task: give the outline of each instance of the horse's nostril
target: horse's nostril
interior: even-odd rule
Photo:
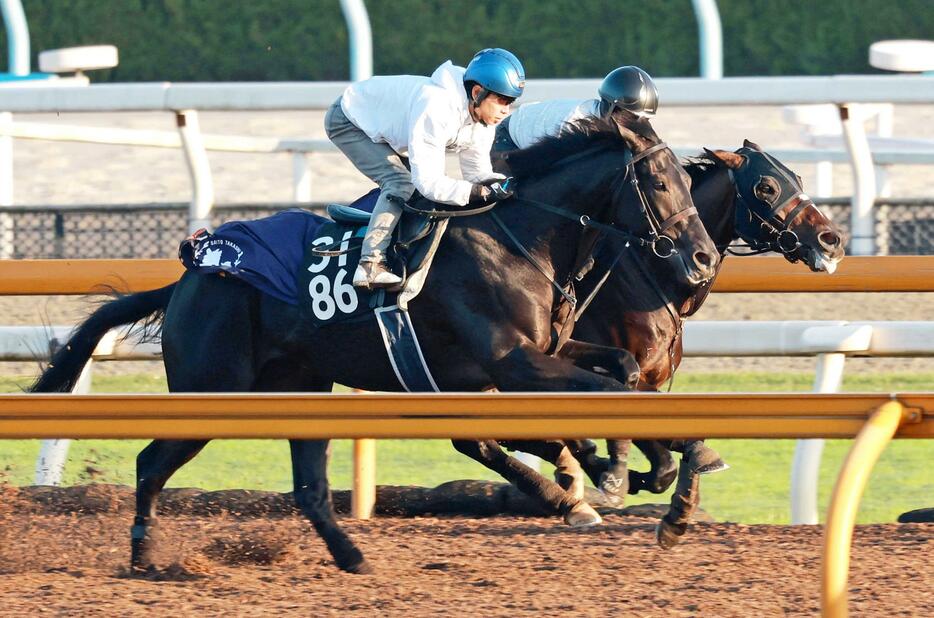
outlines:
[[[828,248],[834,248],[838,246],[841,241],[839,236],[833,232],[829,231],[826,231],[819,234],[818,239],[820,243],[824,246]]]
[[[712,259],[710,255],[705,252],[699,251],[694,254],[694,259],[696,264],[703,267],[709,267],[712,263]]]

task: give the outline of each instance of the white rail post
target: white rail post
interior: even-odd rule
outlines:
[[[348,28],[350,43],[350,55],[351,81],[359,81],[367,79],[372,76],[373,68],[372,36],[370,23],[364,0],[341,0],[340,4]]]
[[[722,27],[716,0],[692,0],[693,7],[698,24],[700,51],[700,69],[701,77],[708,79],[721,79],[723,75]]]
[[[311,172],[308,159],[305,152],[292,152],[293,174],[293,200],[298,203],[311,203]]]
[[[805,439],[797,441],[791,473],[791,521],[793,525],[808,524],[813,525],[818,523],[818,493],[820,465],[824,443],[824,439]],[[819,393],[834,393],[839,391],[842,381],[845,360],[846,356],[842,353],[826,353],[818,355],[813,391]]]
[[[833,162],[829,161],[820,161],[816,163],[816,190],[814,195],[817,197],[831,197],[833,194]]]
[[[875,170],[864,124],[864,117],[858,105],[848,104],[840,104],[839,109],[845,143],[850,156],[854,179],[854,187],[851,205],[851,252],[855,255],[875,255],[874,213],[873,208],[877,193]]]
[[[7,129],[12,127],[12,113],[0,111],[0,129],[5,130],[0,132],[0,208],[13,205],[13,138],[2,133]],[[13,257],[14,243],[14,230],[12,216],[8,214],[0,214],[0,259],[8,259]]]
[[[211,227],[211,213],[214,201],[214,193],[211,172],[206,150],[200,130],[197,110],[180,110],[175,112],[177,125],[180,135],[185,156],[193,187],[192,198],[189,209],[189,233],[193,233],[199,229]]]
[[[35,477],[35,485],[57,486],[61,484],[63,473],[67,458],[71,441],[70,439],[42,440],[36,464]],[[72,393],[77,394],[90,394],[92,381],[93,360],[89,360],[85,365]]]
[[[0,0],[0,7],[7,35],[8,45],[8,64],[10,73],[17,76],[25,76],[30,74],[30,43],[28,25],[22,5],[20,0]]]

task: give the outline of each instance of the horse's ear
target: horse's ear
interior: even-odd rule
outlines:
[[[638,145],[637,134],[625,124],[617,121],[616,122],[614,117],[615,124],[618,131],[621,136],[626,142],[629,147],[634,150],[637,145]]]
[[[647,148],[650,141],[645,137],[639,134],[637,131],[623,123],[615,122],[617,129],[622,137],[629,147],[633,154],[636,154]]]
[[[763,149],[757,144],[747,139],[744,139],[744,147],[752,149],[763,153]]]
[[[728,151],[716,150],[716,151],[704,148],[704,152],[709,158],[713,160],[718,167],[724,167],[732,169],[738,169],[744,163],[745,159],[742,155]]]

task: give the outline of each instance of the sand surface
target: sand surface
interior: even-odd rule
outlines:
[[[15,489],[8,488],[0,505],[0,614],[7,616],[45,615],[82,616],[204,615],[405,616],[471,615],[486,616],[598,615],[681,616],[811,616],[819,614],[820,527],[695,523],[675,550],[663,551],[654,544],[652,519],[608,515],[602,527],[573,531],[555,518],[380,517],[367,521],[341,520],[376,571],[370,575],[350,575],[337,570],[310,524],[298,516],[239,517],[231,510],[216,516],[170,515],[161,518],[157,570],[142,579],[127,576],[130,514],[118,508],[70,513],[18,500]],[[850,611],[853,616],[925,616],[934,613],[934,572],[927,558],[934,549],[934,524],[887,524],[856,527],[849,578]]]

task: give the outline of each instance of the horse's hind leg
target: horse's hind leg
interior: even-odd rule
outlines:
[[[173,473],[198,454],[207,443],[207,440],[156,440],[149,444],[137,457],[136,501],[136,514],[131,531],[131,569],[138,571],[145,571],[153,566],[152,552],[154,548],[153,529],[156,525],[156,510],[158,497],[166,483]]]
[[[327,546],[339,568],[352,573],[371,573],[372,569],[359,550],[338,524],[333,509],[327,476],[328,440],[290,440],[293,472],[294,494],[297,505],[309,519]]]
[[[513,457],[508,456],[495,440],[472,441],[468,440],[452,440],[456,450],[474,459],[500,475],[524,493],[541,501],[548,507],[561,514],[567,523],[573,527],[586,527],[598,524],[602,521],[598,513],[584,501],[576,499],[554,482],[549,480]]]

